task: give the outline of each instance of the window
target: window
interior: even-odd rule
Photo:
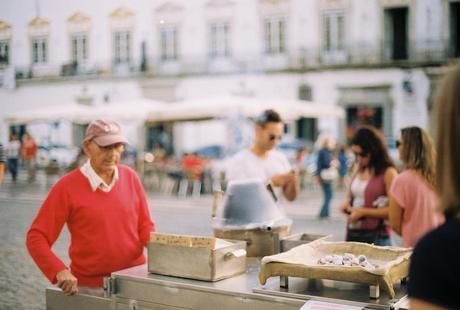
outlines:
[[[73,34],[71,39],[72,49],[72,60],[74,63],[81,64],[86,63],[86,62],[88,58],[87,35],[83,33],[79,33],[81,34]]]
[[[166,26],[168,27],[163,27],[160,29],[161,45],[161,59],[164,61],[171,60],[175,60],[178,58],[177,55],[177,31],[176,27],[172,26]]]
[[[0,41],[0,65],[8,65],[9,63],[9,41],[3,40],[5,41]]]
[[[42,37],[40,38],[33,38],[32,41],[32,63],[35,64],[42,64],[47,63],[48,58],[47,43],[47,38]]]
[[[299,86],[298,94],[298,98],[301,100],[311,101],[312,99],[312,88],[308,85],[307,85],[304,84]]]
[[[323,17],[323,38],[324,42],[323,46],[325,51],[339,51],[344,50],[345,46],[345,17],[343,12],[326,12]]]
[[[264,23],[265,39],[265,52],[268,54],[279,54],[285,52],[285,20],[282,18],[267,18]]]
[[[211,57],[215,58],[224,57],[228,57],[230,54],[230,43],[229,45],[230,28],[228,23],[221,22],[219,23],[212,23],[210,27],[210,53]]]
[[[115,64],[129,63],[131,59],[131,44],[130,39],[131,41],[131,36],[129,31],[118,31],[114,33],[114,60]]]

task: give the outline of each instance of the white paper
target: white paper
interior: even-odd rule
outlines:
[[[298,310],[361,310],[364,308],[360,307],[347,305],[333,303],[318,301],[313,300],[309,300]]]

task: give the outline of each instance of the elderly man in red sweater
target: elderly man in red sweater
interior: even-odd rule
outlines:
[[[119,124],[110,120],[95,120],[88,126],[83,143],[84,150],[89,159],[83,166],[72,171],[60,179],[53,187],[42,205],[27,234],[26,244],[30,254],[45,276],[67,294],[72,295],[79,291],[102,295],[103,277],[109,276],[112,272],[145,263],[143,248],[148,244],[150,232],[154,231],[154,224],[151,218],[144,190],[138,176],[131,168],[119,164],[120,156],[127,141],[123,136]],[[65,223],[71,235],[69,253],[71,262],[68,267],[50,249],[57,239]]]

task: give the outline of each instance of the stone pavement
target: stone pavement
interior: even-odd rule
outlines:
[[[24,243],[27,230],[47,192],[57,178],[46,178],[43,174],[39,174],[37,181],[31,184],[27,183],[26,177],[22,172],[17,183],[13,184],[7,175],[4,183],[0,189],[0,309],[45,309],[45,300],[44,289],[50,285],[35,265],[27,252]],[[149,202],[152,214],[158,231],[183,234],[212,235],[211,207],[212,197],[208,195],[197,198],[180,199],[176,197],[160,196],[154,193],[149,193]],[[338,240],[343,239],[344,225],[344,220],[338,213],[336,209],[343,196],[343,192],[337,193],[333,201],[332,219],[325,221],[319,221],[316,217],[322,200],[320,191],[304,192],[296,202],[286,205],[285,209],[287,213],[293,220],[293,233],[302,232],[326,234],[333,234],[333,239]],[[57,255],[67,262],[68,233],[64,227],[63,233],[53,248]]]

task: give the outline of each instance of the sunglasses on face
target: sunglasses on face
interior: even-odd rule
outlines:
[[[363,158],[368,156],[369,153],[365,151],[361,151],[363,152],[354,152],[355,157],[359,157]]]
[[[269,134],[268,138],[269,138],[270,141],[278,140],[279,142],[282,138],[282,135]]]

